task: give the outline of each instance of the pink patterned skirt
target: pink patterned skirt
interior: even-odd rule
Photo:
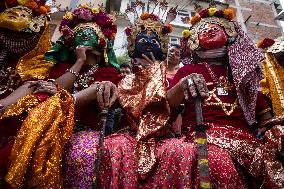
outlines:
[[[62,175],[63,175],[64,188],[75,188],[86,189],[90,188],[92,184],[95,171],[95,162],[96,158],[99,139],[99,131],[80,131],[82,132],[77,132],[73,134],[69,142],[65,148],[63,162],[63,171]]]
[[[197,158],[196,147],[193,141],[193,133],[189,133],[180,138],[173,138],[163,139],[158,142],[156,148],[156,165],[145,180],[139,180],[135,155],[134,156],[135,144],[135,137],[128,134],[114,134],[109,136],[105,139],[104,150],[100,170],[99,188],[110,188],[114,189],[125,188],[131,189],[140,188],[190,188],[199,189],[199,175],[197,167]],[[284,170],[282,165],[273,158],[275,152],[272,144],[265,145],[260,142],[250,133],[228,125],[222,126],[217,126],[211,125],[211,128],[207,131],[208,141],[208,154],[210,177],[212,188],[228,188],[232,189],[259,188],[260,184],[264,188],[283,188],[284,184]]]

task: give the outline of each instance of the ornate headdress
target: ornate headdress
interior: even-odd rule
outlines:
[[[175,19],[177,13],[176,11],[177,7],[173,8],[168,8],[168,3],[164,0],[161,3],[157,0],[150,0],[146,3],[141,1],[137,0],[132,4],[127,6],[126,13],[131,23],[131,25],[125,28],[125,32],[127,36],[128,46],[128,51],[131,57],[133,55],[135,48],[135,43],[136,37],[140,32],[148,30],[154,31],[159,36],[161,43],[161,49],[164,55],[166,54],[168,49],[168,43],[169,41],[168,34],[173,31],[173,27],[169,23]]]
[[[11,30],[29,32],[40,32],[42,27],[45,25],[45,20],[46,22],[47,15],[50,11],[50,7],[46,4],[46,0],[3,0],[0,4],[0,11],[3,13],[0,13],[0,27],[6,28]],[[18,16],[23,18],[21,19],[26,19],[26,21],[21,20],[17,20],[17,17],[6,17],[5,14],[10,14],[8,13],[12,11],[17,12],[22,11],[23,13]]]
[[[238,34],[236,31],[236,26],[232,20],[233,19],[235,15],[234,10],[227,8],[223,10],[217,10],[217,8],[213,6],[208,8],[199,10],[197,14],[190,19],[187,20],[189,25],[190,23],[191,25],[192,26],[188,29],[184,30],[182,34],[184,39],[188,40],[188,44],[191,50],[198,50],[200,46],[199,47],[198,33],[201,28],[204,28],[205,25],[210,24],[216,24],[222,26],[225,30],[226,34],[230,37],[230,42],[234,41],[234,40]]]
[[[54,47],[46,54],[46,58],[50,60],[56,61],[62,61],[63,54],[68,52],[74,48],[74,35],[77,31],[88,29],[88,28],[93,29],[98,37],[98,39],[93,47],[94,49],[99,51],[103,51],[105,60],[106,63],[110,63],[118,68],[118,66],[113,49],[113,44],[115,36],[117,32],[117,27],[114,23],[114,17],[106,13],[102,5],[97,8],[91,8],[91,3],[86,5],[81,5],[76,9],[72,12],[67,11],[63,17],[60,26],[59,30],[63,35],[59,39]],[[53,56],[53,53],[61,51],[60,57]]]

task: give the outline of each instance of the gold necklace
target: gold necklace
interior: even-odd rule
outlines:
[[[229,103],[223,103],[221,100],[215,93],[217,89],[215,86],[212,91],[209,91],[209,96],[206,100],[205,102],[205,106],[220,106],[225,113],[227,115],[231,115],[233,113],[235,109],[239,107],[238,99],[237,97],[233,104]],[[213,99],[217,101],[218,102],[208,102]]]

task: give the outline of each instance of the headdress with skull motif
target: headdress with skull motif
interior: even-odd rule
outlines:
[[[164,55],[166,55],[168,48],[169,39],[168,34],[172,32],[173,28],[169,23],[174,20],[176,16],[177,12],[176,11],[177,7],[173,8],[169,8],[168,3],[164,0],[160,2],[157,0],[149,0],[145,3],[139,0],[136,0],[133,4],[128,4],[125,12],[128,18],[131,23],[131,25],[125,28],[125,33],[127,37],[128,45],[128,51],[130,56],[132,56],[134,52],[135,48],[135,41],[138,34],[143,31],[148,30],[154,31],[159,37],[161,44],[161,49]]]

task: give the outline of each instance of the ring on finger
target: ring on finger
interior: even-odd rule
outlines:
[[[101,88],[99,84],[96,88],[96,89],[97,92],[101,92],[103,90],[102,86]]]
[[[195,84],[194,83],[192,79],[191,78],[187,78],[188,86]]]

